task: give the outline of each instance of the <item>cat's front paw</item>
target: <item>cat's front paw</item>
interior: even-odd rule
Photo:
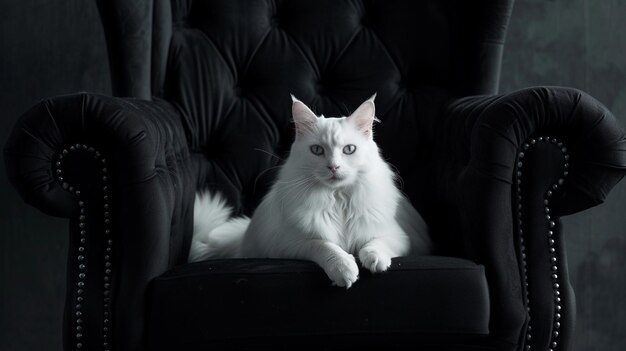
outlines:
[[[358,279],[359,271],[353,255],[345,253],[347,254],[334,257],[330,260],[328,266],[324,269],[335,286],[344,287],[347,289],[351,287]]]
[[[374,249],[370,248],[362,248],[359,253],[359,258],[363,266],[369,270],[373,273],[377,273],[386,271],[390,267],[391,263],[391,257],[388,255]]]

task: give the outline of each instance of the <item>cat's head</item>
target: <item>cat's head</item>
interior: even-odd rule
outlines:
[[[374,96],[361,104],[349,117],[331,117],[317,116],[305,104],[293,97],[292,114],[296,129],[296,136],[290,157],[296,157],[295,163],[305,175],[310,177],[320,183],[333,188],[348,186],[355,183],[361,175],[370,169],[373,158],[378,156],[378,149],[373,139],[373,122],[376,121],[375,112]]]

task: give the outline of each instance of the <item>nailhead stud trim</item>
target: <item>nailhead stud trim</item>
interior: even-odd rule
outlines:
[[[72,193],[77,199],[80,212],[79,218],[79,244],[77,248],[78,253],[77,257],[78,277],[76,294],[75,315],[76,332],[75,336],[76,342],[76,349],[82,349],[87,346],[83,342],[85,328],[82,317],[83,313],[84,294],[87,263],[85,261],[87,237],[87,218],[84,201],[81,197],[81,191],[76,187],[71,185],[64,181],[63,172],[63,160],[75,151],[81,150],[90,153],[94,159],[98,160],[101,167],[101,175],[103,183],[103,203],[104,233],[106,242],[104,259],[105,263],[103,269],[104,273],[103,292],[103,319],[102,344],[105,351],[110,351],[110,346],[109,342],[110,336],[112,311],[110,301],[112,274],[112,263],[111,256],[113,249],[113,241],[111,233],[110,206],[110,199],[107,172],[107,161],[96,149],[85,144],[75,144],[63,149],[54,163],[55,167],[54,172],[62,188]]]
[[[528,312],[530,315],[530,302],[528,276],[526,257],[526,250],[524,242],[524,235],[522,223],[522,193],[521,189],[523,170],[523,161],[526,151],[539,142],[551,143],[560,148],[564,158],[563,171],[562,176],[547,190],[543,201],[546,221],[547,233],[547,240],[549,247],[551,271],[552,271],[551,278],[553,282],[553,295],[555,303],[555,309],[553,325],[553,330],[549,344],[550,346],[549,351],[554,351],[558,344],[559,330],[561,326],[560,320],[562,316],[563,309],[561,303],[559,277],[558,273],[559,269],[556,254],[555,240],[553,231],[557,224],[553,221],[551,216],[550,201],[554,191],[558,190],[564,183],[569,173],[569,163],[570,157],[565,146],[555,138],[546,137],[531,138],[527,143],[522,145],[522,151],[518,152],[517,173],[517,191],[518,207],[517,218],[520,237],[520,249],[522,258],[523,272],[523,284],[526,290],[526,294],[527,298],[526,303]],[[525,350],[532,350],[531,342],[532,338],[531,332],[532,328],[531,321],[530,321],[527,329]]]

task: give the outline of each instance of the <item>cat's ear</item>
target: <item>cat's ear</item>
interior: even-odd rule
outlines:
[[[360,105],[347,119],[365,136],[372,139],[373,122],[378,120],[375,116],[375,107],[374,100],[377,94],[375,94]]]
[[[292,116],[296,127],[296,131],[297,135],[309,134],[314,133],[316,124],[318,117],[302,102],[296,98],[291,94],[292,102]]]

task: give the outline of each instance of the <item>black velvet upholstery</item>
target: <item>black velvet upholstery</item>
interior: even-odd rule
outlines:
[[[344,335],[392,335],[417,334],[457,335],[456,343],[465,335],[467,342],[488,334],[489,314],[489,297],[483,267],[461,258],[434,257],[396,258],[389,271],[379,276],[363,273],[359,283],[347,291],[330,286],[320,268],[311,262],[301,261],[259,259],[210,261],[180,266],[154,280],[151,291],[149,349],[168,350],[182,346],[188,349],[200,349],[205,345],[219,344],[232,346],[256,340],[257,345],[280,348],[288,346],[288,340],[314,335],[321,337],[316,344],[323,348],[328,346],[328,339]]]
[[[71,219],[65,335],[66,348],[139,350],[181,345],[223,348],[231,338],[242,348],[277,342],[270,336],[282,334],[285,345],[350,346],[394,345],[432,349],[568,349],[575,318],[575,303],[567,272],[564,239],[558,218],[600,204],[626,171],[626,137],[609,111],[590,96],[577,90],[557,87],[539,87],[497,95],[500,63],[512,1],[269,1],[99,1],[109,53],[115,97],[83,93],[46,99],[20,118],[4,149],[10,179],[26,201],[49,214]],[[329,288],[323,273],[308,263],[289,261],[225,261],[185,265],[192,233],[194,192],[206,188],[223,192],[238,213],[251,214],[267,190],[293,139],[289,92],[325,115],[346,115],[375,91],[378,119],[375,137],[386,159],[399,171],[404,192],[429,223],[440,257],[396,259],[390,273],[365,277],[348,291]],[[370,311],[380,317],[406,307],[407,313],[369,327],[354,314],[336,317],[343,322],[329,329],[329,315],[320,314],[307,321],[286,318],[260,319],[284,308],[348,305],[351,311],[359,311],[359,301],[384,294],[395,298],[381,300],[386,309]],[[219,321],[233,321],[232,310],[247,316],[240,333]],[[277,327],[272,335],[250,334],[255,317],[264,328]],[[299,292],[296,300],[285,299],[285,306],[272,293]],[[431,296],[457,297],[449,303],[430,300]],[[320,327],[308,334],[302,332],[307,325]],[[417,295],[400,298],[401,291],[413,291]],[[447,266],[430,274],[432,264]],[[247,288],[231,287],[241,278]],[[208,303],[223,296],[217,307]],[[420,308],[427,308],[430,314],[419,315]]]

